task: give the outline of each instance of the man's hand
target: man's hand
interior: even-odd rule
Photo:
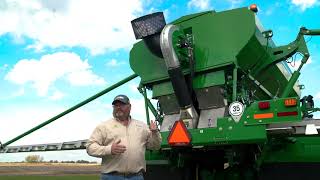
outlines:
[[[154,132],[158,131],[158,129],[157,125],[155,121],[151,120],[150,125],[149,127],[152,132]]]
[[[111,147],[111,154],[114,155],[118,155],[124,153],[126,150],[126,146],[122,145],[120,145],[121,140],[117,140],[119,141],[113,143]]]

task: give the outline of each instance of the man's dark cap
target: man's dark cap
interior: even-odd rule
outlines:
[[[129,98],[125,95],[117,95],[114,99],[112,103],[113,106],[117,101],[121,102],[125,104],[130,104],[130,102]]]

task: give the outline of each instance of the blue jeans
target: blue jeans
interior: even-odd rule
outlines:
[[[144,180],[143,176],[141,175],[134,176],[128,177],[116,175],[105,174],[101,174],[101,180]]]

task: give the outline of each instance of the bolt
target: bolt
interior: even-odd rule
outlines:
[[[219,127],[219,131],[222,131],[224,129],[221,127]]]
[[[230,127],[227,129],[232,130],[232,126],[228,126]]]
[[[203,130],[200,130],[200,133],[203,133]]]
[[[248,115],[247,118],[248,119],[251,117]]]
[[[208,126],[210,127],[212,123],[211,118],[209,118],[208,121]]]
[[[244,124],[247,124],[247,121],[244,121]]]
[[[291,48],[292,47],[288,47],[289,51]]]
[[[259,120],[259,123],[263,122],[261,121],[263,120]]]
[[[229,117],[228,120],[229,122],[232,121],[232,118]]]

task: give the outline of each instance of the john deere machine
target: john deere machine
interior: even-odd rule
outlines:
[[[210,11],[184,16],[166,25],[163,13],[155,13],[138,18],[132,21],[133,30],[136,38],[141,40],[134,44],[130,52],[130,66],[135,73],[119,82],[19,136],[2,145],[2,153],[60,150],[84,149],[86,140],[60,143],[23,146],[7,146],[13,142],[83,105],[138,76],[141,78],[139,89],[145,100],[147,120],[149,122],[149,108],[159,123],[163,140],[160,151],[147,151],[146,155],[148,172],[145,179],[183,179],[198,180],[221,179],[281,179],[285,178],[298,179],[318,179],[320,167],[320,137],[318,133],[320,126],[320,120],[314,119],[312,113],[320,110],[314,106],[312,95],[301,97],[301,89],[304,87],[297,82],[302,68],[310,56],[305,41],[304,36],[320,35],[320,30],[312,30],[302,27],[295,40],[285,46],[276,46],[272,39],[272,31],[263,29],[256,15],[257,10],[256,5],[222,12]],[[302,58],[299,68],[292,73],[286,62],[299,53]],[[155,108],[147,96],[147,89],[152,91],[152,99],[159,101]]]

